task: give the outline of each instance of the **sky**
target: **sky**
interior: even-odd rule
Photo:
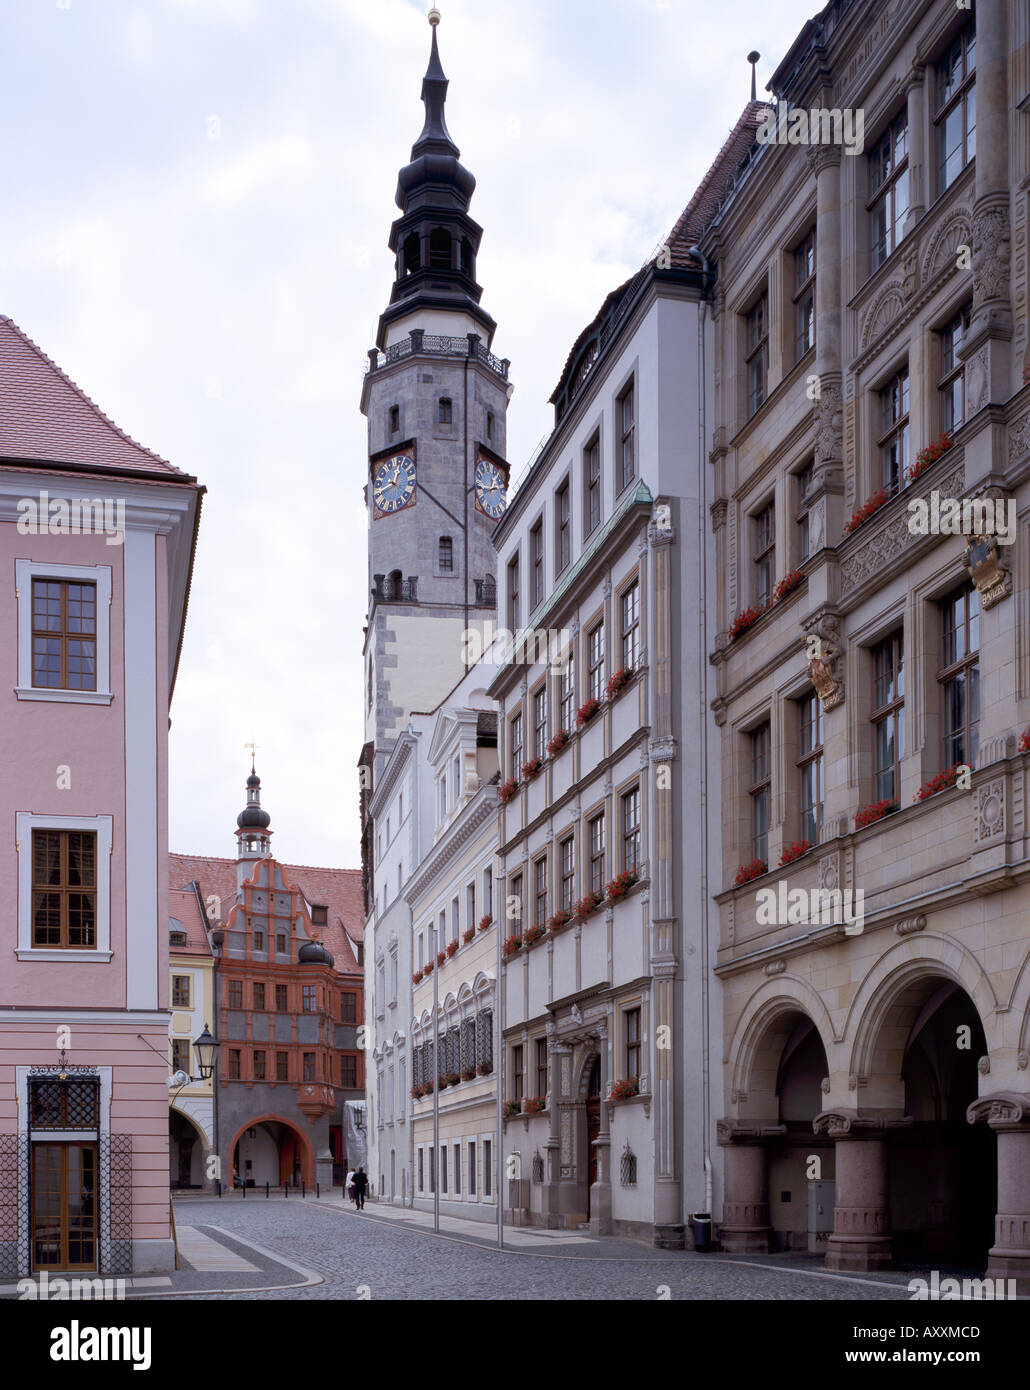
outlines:
[[[422,0],[0,0],[5,93],[0,110],[0,312],[10,316],[127,434],[200,480],[207,488],[170,736],[170,849],[184,853],[232,856],[252,740],[280,860],[335,867],[359,866],[357,758],[363,742],[361,633],[367,612],[366,425],[358,407],[363,367],[391,288],[395,179],[423,125],[420,92],[431,40]],[[549,399],[572,343],[605,299],[665,238],[750,96],[749,50],[759,50],[758,95],[817,3],[806,0],[441,0],[440,53],[450,85],[446,123],[478,185],[469,211],[485,230],[477,267],[484,307],[499,323],[492,350],[512,361],[507,454],[515,478],[553,424]]]

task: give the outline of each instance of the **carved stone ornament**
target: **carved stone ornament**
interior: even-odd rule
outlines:
[[[966,564],[980,598],[981,608],[986,610],[1010,595],[1012,591],[1012,582],[1007,552],[1011,547],[999,546],[996,536],[971,536],[967,544]]]
[[[840,385],[830,383],[822,386],[820,398],[815,402],[815,435],[814,452],[816,473],[827,466],[839,466],[843,456],[843,401]]]
[[[928,920],[925,915],[920,914],[901,919],[895,922],[893,928],[896,934],[902,937],[925,929]]]
[[[990,1059],[988,1055],[984,1055],[977,1061],[977,1070],[982,1075],[989,1075],[991,1068]]]
[[[835,708],[844,701],[843,658],[843,644],[841,638],[839,617],[825,610],[803,622],[805,650],[809,653],[808,664],[809,676],[825,711]]]
[[[1005,782],[999,778],[983,784],[977,788],[977,814],[975,828],[975,836],[977,844],[982,844],[992,839],[1005,836]]]
[[[822,1079],[820,1083],[820,1088],[823,1094],[829,1094],[831,1087],[831,1079],[827,1076]]]
[[[1030,1125],[1030,1095],[1008,1092],[1000,1092],[977,1099],[967,1107],[966,1118],[969,1123],[987,1122],[993,1128],[1003,1128]]]
[[[1022,1051],[1017,1054],[1016,1065],[1018,1070],[1026,1070],[1030,1065],[1030,1053]]]
[[[973,218],[973,298],[974,310],[987,301],[1009,298],[1010,240],[1008,198],[1006,193],[1004,205],[974,209]]]
[[[861,1137],[865,1135],[873,1136],[892,1129],[906,1128],[914,1122],[910,1117],[865,1116],[859,1114],[857,1110],[840,1107],[822,1112],[813,1119],[813,1129],[816,1134],[825,1134],[836,1137]]]
[[[778,1137],[786,1133],[786,1125],[739,1122],[734,1120],[718,1120],[717,1125],[717,1143],[721,1145],[747,1143],[759,1143],[764,1139]]]
[[[764,967],[764,973],[768,976],[772,976],[783,973],[786,968],[786,961],[783,957],[766,963]]]

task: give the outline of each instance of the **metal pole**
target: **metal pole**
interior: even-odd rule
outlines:
[[[503,1147],[502,1090],[504,1047],[503,1043],[504,997],[504,985],[505,981],[502,951],[502,939],[504,934],[501,928],[501,921],[507,922],[506,897],[504,919],[491,902],[497,940],[497,959],[496,968],[497,990],[497,1016],[496,1045],[494,1051],[494,1071],[496,1086],[496,1110],[495,1173],[494,1182],[497,1205],[497,1238],[499,1250],[504,1248],[503,1231],[503,1214],[501,1184],[503,1180]],[[494,876],[492,883],[492,892],[496,898],[498,881],[503,891],[506,886],[506,878],[499,880]],[[500,826],[501,812],[498,808],[498,822]]]
[[[268,1202],[268,1188],[269,1186],[267,1178],[265,1180],[265,1201]]]
[[[433,1158],[434,1232],[439,1234],[440,1226],[439,1206],[441,1169],[439,1149],[439,1112],[440,1066],[438,1052],[439,962],[439,949],[433,957],[434,999],[432,1020],[434,1101],[433,1120]],[[434,937],[437,930],[434,926]]]

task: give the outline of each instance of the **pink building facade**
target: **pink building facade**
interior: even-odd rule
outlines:
[[[170,1268],[168,1136],[168,1006],[167,734],[169,705],[180,650],[203,489],[190,477],[125,436],[8,318],[0,319],[0,853],[0,1275],[22,1276],[45,1269],[118,1274]]]

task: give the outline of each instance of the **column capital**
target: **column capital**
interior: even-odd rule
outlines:
[[[719,1145],[759,1144],[768,1139],[781,1137],[786,1134],[786,1126],[782,1124],[764,1124],[760,1121],[749,1122],[733,1120],[718,1120],[717,1125],[717,1141]]]
[[[817,176],[829,168],[838,169],[840,165],[842,152],[840,145],[828,144],[816,144],[810,146],[805,154],[810,170]]]
[[[913,63],[905,77],[904,82],[904,88],[906,95],[913,89],[923,85],[925,78],[926,63],[918,60]]]
[[[861,1115],[857,1109],[838,1107],[820,1113],[813,1119],[813,1131],[817,1134],[825,1134],[832,1138],[868,1138],[883,1137],[890,1130],[910,1127],[914,1122],[909,1116],[875,1115]]]
[[[968,1123],[986,1122],[994,1131],[1030,1130],[1030,1094],[1010,1092],[997,1092],[991,1095],[981,1097],[967,1107],[966,1116]]]

